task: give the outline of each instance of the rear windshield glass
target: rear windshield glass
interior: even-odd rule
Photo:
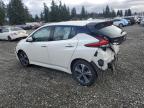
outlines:
[[[119,28],[111,24],[113,23],[109,22],[103,22],[105,23],[93,24],[94,25],[91,24],[87,25],[88,28],[92,33],[97,34],[104,35],[112,38],[122,36],[123,32],[122,29]]]
[[[98,31],[104,35],[112,37],[116,37],[121,36],[123,32],[121,31],[123,30],[113,25],[110,26],[106,27],[105,27],[99,30]]]

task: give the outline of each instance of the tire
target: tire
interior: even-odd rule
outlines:
[[[11,37],[9,35],[8,37],[8,41],[12,41]]]
[[[123,26],[123,24],[119,24],[119,27],[122,28]]]
[[[94,83],[97,78],[97,76],[96,72],[92,66],[91,65],[91,64],[83,60],[79,60],[75,62],[72,67],[72,73],[75,80],[83,86],[90,86]]]
[[[18,54],[18,57],[20,62],[22,66],[26,67],[30,65],[29,62],[29,60],[25,52],[24,51],[20,51]]]

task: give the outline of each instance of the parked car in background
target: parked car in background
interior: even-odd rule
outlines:
[[[31,27],[33,26],[24,24],[22,25],[17,25],[15,26],[23,29],[26,30],[31,30],[33,28]]]
[[[131,25],[134,25],[136,22],[134,17],[126,17],[123,19],[126,19],[130,21]]]
[[[118,27],[123,27],[129,25],[129,22],[125,19],[113,19],[115,20],[111,20],[113,21],[113,25],[117,26]]]
[[[137,17],[136,19],[136,23],[139,24],[141,23],[142,17]]]
[[[73,76],[80,84],[84,86],[88,86],[94,83],[97,77],[97,74],[98,70],[107,70],[108,68],[113,70],[113,67],[117,57],[117,55],[119,51],[119,47],[126,38],[126,32],[119,28],[113,25],[113,23],[109,21],[107,22],[101,20],[95,21],[71,21],[55,23],[47,24],[46,25],[41,27],[29,35],[26,39],[22,40],[17,44],[16,49],[16,55],[20,62],[23,66],[28,66],[29,64],[33,64],[42,66],[59,70],[66,72],[73,75]]]
[[[22,38],[26,38],[28,35],[26,31],[21,28],[17,27],[3,26],[5,27],[1,27],[0,30],[0,39],[3,40],[9,40],[9,41]]]
[[[141,20],[140,24],[143,26],[144,26],[144,16]]]
[[[30,22],[25,24],[28,26],[31,26],[32,29],[36,29],[42,26],[43,23],[41,22]]]
[[[128,21],[128,25],[131,25],[131,21],[128,19],[127,19],[123,18]]]

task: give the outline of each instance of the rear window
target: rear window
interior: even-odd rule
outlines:
[[[119,28],[113,25],[110,26],[106,27],[105,27],[99,30],[98,31],[104,35],[112,37],[118,37],[122,35],[122,29]]]
[[[113,38],[117,37],[122,36],[123,31],[121,31],[123,30],[111,24],[113,23],[110,22],[105,22],[103,23],[95,24],[91,24],[87,25],[88,28],[92,33],[102,35],[109,36],[107,37]]]

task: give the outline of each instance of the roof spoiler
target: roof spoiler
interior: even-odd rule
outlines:
[[[97,30],[101,29],[105,27],[113,25],[113,21],[106,21],[104,22],[96,23],[92,22],[94,23],[88,23],[86,26],[89,28],[93,28]]]

